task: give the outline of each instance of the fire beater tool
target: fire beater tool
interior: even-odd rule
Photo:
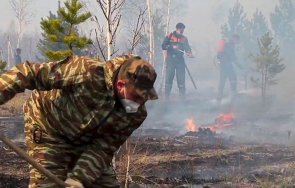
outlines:
[[[197,89],[196,83],[195,82],[187,66],[185,62],[184,61],[185,68],[189,76],[191,81],[192,81],[194,88]],[[178,49],[176,49],[184,54],[186,54],[186,52],[182,50]],[[193,56],[187,56],[193,58],[195,57]]]
[[[18,146],[14,143],[8,138],[6,137],[1,133],[0,134],[0,140],[6,144],[8,146],[21,157],[24,159],[35,168],[39,171],[45,175],[54,182],[60,187],[66,188],[64,187],[70,187],[65,182],[58,178],[48,170],[38,163],[33,159],[24,151]]]

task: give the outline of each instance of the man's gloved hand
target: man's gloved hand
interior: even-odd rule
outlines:
[[[68,178],[65,182],[68,186],[65,188],[84,188],[83,184],[79,181],[74,179]]]

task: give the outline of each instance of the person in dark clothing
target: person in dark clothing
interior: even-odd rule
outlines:
[[[176,77],[180,95],[183,98],[185,98],[185,63],[183,55],[185,54],[190,57],[192,57],[191,47],[190,46],[188,42],[188,39],[183,35],[185,27],[186,26],[182,23],[178,23],[176,26],[176,30],[173,32],[166,35],[162,44],[162,49],[166,51],[166,56],[165,60],[166,66],[165,89],[165,98],[168,99],[170,95],[175,74],[176,72]]]
[[[221,42],[218,51],[217,57],[220,70],[220,77],[219,81],[218,90],[217,102],[221,102],[223,96],[223,92],[226,80],[229,79],[232,95],[233,97],[236,95],[237,91],[237,77],[235,69],[233,64],[235,63],[236,65],[237,61],[235,50],[235,46],[239,41],[239,36],[237,35],[233,35],[227,42],[224,38]]]
[[[22,63],[21,56],[20,57],[21,53],[21,49],[20,48],[16,48],[14,57],[14,61],[15,65],[20,64]]]

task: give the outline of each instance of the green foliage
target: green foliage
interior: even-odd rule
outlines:
[[[72,55],[72,51],[70,50],[64,50],[60,51],[47,51],[45,52],[47,57],[51,57],[49,58],[54,61],[56,60],[60,60],[60,58],[64,58],[65,57],[70,56]]]
[[[46,19],[42,19],[40,23],[43,31],[42,35],[43,39],[39,41],[38,47],[42,54],[50,60],[59,60],[73,54],[81,54],[81,50],[86,47],[90,44],[92,44],[91,40],[84,36],[80,36],[78,32],[77,25],[84,22],[91,17],[90,12],[82,13],[83,5],[76,0],[68,0],[64,3],[65,7],[60,7],[57,12],[57,16],[51,13]]]
[[[280,58],[280,50],[278,45],[273,46],[272,44],[273,40],[269,33],[267,33],[261,37],[258,41],[259,53],[252,57],[254,58],[255,64],[254,70],[257,74],[257,76],[252,78],[251,80],[254,85],[255,86],[261,88],[261,93],[262,97],[265,97],[266,93],[268,87],[272,85],[277,84],[277,80],[275,78],[277,75],[285,69],[285,65],[281,64],[282,58]]]
[[[248,20],[244,11],[244,8],[240,2],[237,0],[232,9],[229,10],[228,21],[227,23],[221,26],[221,33],[224,38],[229,38],[235,34],[239,35],[240,39],[240,43],[237,47],[237,51],[236,54],[238,62],[236,62],[239,69],[237,69],[238,73],[244,80],[244,88],[247,89],[248,85],[248,76],[251,70],[252,58],[251,60],[250,55],[258,51],[257,43],[257,39],[269,31],[267,22],[265,17],[262,12],[257,9],[253,15],[251,20]]]
[[[221,30],[222,36],[227,37],[227,38],[230,37],[235,34],[239,34],[246,30],[245,29],[247,22],[246,18],[246,14],[243,7],[237,0],[233,8],[229,10],[228,21],[228,23],[221,26]]]
[[[250,20],[250,25],[252,38],[257,38],[255,39],[262,37],[265,33],[269,32],[269,30],[267,22],[265,17],[262,13],[262,12],[257,9],[256,8],[255,14],[254,12],[253,17],[251,21]]]
[[[295,41],[295,31],[293,26],[295,19],[295,7],[292,1],[293,0],[279,0],[279,4],[275,7],[274,11],[271,13],[270,18],[270,22],[275,35],[277,39],[278,39],[284,50],[291,49],[290,47],[294,45]]]
[[[5,70],[5,68],[7,64],[7,62],[3,60],[0,60],[0,74],[2,74]]]
[[[249,58],[250,54],[252,54],[258,51],[257,40],[258,39],[264,35],[265,33],[269,32],[269,31],[266,19],[262,12],[257,9],[253,15],[251,20],[249,21],[245,21],[245,28],[244,32],[241,33],[241,45],[239,54],[239,58],[242,66],[249,71],[250,66],[252,62],[251,58]]]

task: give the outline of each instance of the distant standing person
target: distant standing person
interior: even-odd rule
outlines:
[[[176,77],[180,95],[184,100],[185,96],[185,62],[183,56],[185,52],[187,56],[192,57],[191,47],[190,46],[187,38],[183,35],[185,27],[186,26],[182,23],[178,23],[176,26],[176,30],[173,32],[166,35],[162,44],[162,49],[167,51],[167,55],[165,59],[166,66],[165,89],[165,98],[168,99],[170,95],[173,83],[173,80],[176,72]]]
[[[21,49],[20,48],[16,48],[14,57],[14,61],[15,65],[20,64],[22,63],[21,56]]]
[[[218,89],[217,102],[220,103],[223,97],[223,92],[226,80],[229,79],[232,95],[233,97],[236,95],[237,91],[237,77],[235,69],[233,64],[238,62],[237,61],[235,50],[235,46],[239,41],[240,37],[237,35],[233,35],[229,40],[223,39],[221,41],[219,45],[219,47],[217,57],[220,70],[220,75]]]

